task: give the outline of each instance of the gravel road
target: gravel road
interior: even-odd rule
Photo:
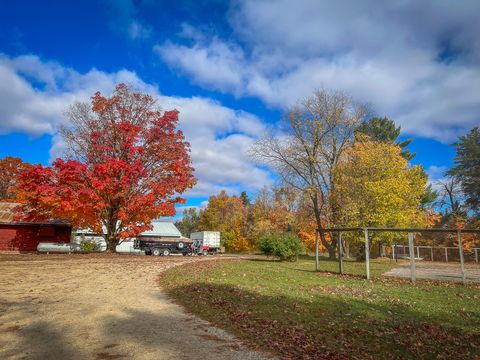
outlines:
[[[155,257],[101,254],[89,255],[78,254],[70,255],[0,255],[0,359],[214,359],[272,359],[268,355],[250,350],[242,343],[229,334],[187,313],[168,299],[157,285],[158,275],[166,269],[200,259],[187,257]]]

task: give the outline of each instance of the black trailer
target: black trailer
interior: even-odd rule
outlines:
[[[167,256],[171,254],[181,254],[185,256],[192,253],[192,244],[190,240],[184,238],[142,237],[138,237],[134,242],[134,248],[139,249],[145,251],[145,255],[161,256],[159,255]]]

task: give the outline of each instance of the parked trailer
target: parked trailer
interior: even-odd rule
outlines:
[[[190,233],[190,237],[193,242],[193,252],[200,255],[209,255],[207,254],[216,255],[220,248],[220,232],[216,231],[203,231],[201,232]]]
[[[159,255],[167,256],[171,254],[181,254],[185,256],[191,254],[192,250],[192,244],[190,240],[185,238],[154,238],[143,237],[137,238],[134,242],[134,248],[144,251],[146,255],[161,256]]]

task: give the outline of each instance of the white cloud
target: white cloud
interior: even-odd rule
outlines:
[[[52,159],[62,154],[63,146],[61,138],[54,132],[59,123],[67,121],[63,114],[69,105],[76,101],[89,101],[90,96],[97,91],[109,94],[116,84],[122,82],[130,84],[137,90],[147,92],[158,98],[161,105],[166,110],[175,108],[180,111],[180,126],[191,145],[191,156],[198,183],[194,188],[188,191],[187,196],[205,197],[224,189],[234,193],[244,190],[255,190],[270,182],[270,174],[256,167],[247,156],[247,148],[263,130],[263,123],[253,114],[228,108],[213,99],[198,97],[185,98],[162,95],[156,86],[146,83],[133,72],[124,69],[114,73],[107,73],[94,69],[85,73],[81,73],[54,62],[46,62],[33,55],[12,58],[0,55],[0,133],[19,131],[34,135],[40,135],[46,133],[53,135],[50,155]]]
[[[238,66],[244,62],[243,55],[243,51],[238,47],[232,46],[217,39],[213,39],[208,46],[197,46],[189,47],[180,45],[176,45],[168,42],[161,46],[155,46],[154,51],[158,53],[165,61],[181,69],[188,75],[192,77],[195,82],[208,86],[213,86],[222,91],[233,91],[243,85],[242,73]]]
[[[151,28],[147,26],[142,24],[137,20],[133,20],[130,24],[128,28],[128,34],[130,38],[130,39],[134,40],[139,39],[145,39],[149,37],[150,37],[152,30]]]
[[[446,166],[440,165],[439,166],[435,165],[432,165],[425,169],[425,171],[429,177],[428,182],[432,187],[432,189],[436,191],[441,194],[444,192],[444,188],[442,184],[446,182],[447,181],[446,172],[450,169]]]
[[[430,180],[434,181],[443,179],[445,175],[445,173],[450,169],[446,166],[440,166],[432,165],[425,169],[425,170],[428,175]]]
[[[379,2],[372,0],[356,1],[304,1],[293,3],[287,0],[279,1],[244,0],[235,2],[230,12],[230,20],[235,35],[228,41],[222,41],[217,36],[210,37],[184,24],[182,32],[193,41],[192,45],[167,42],[154,48],[157,54],[169,65],[184,72],[196,84],[240,97],[256,96],[270,106],[282,109],[291,105],[299,98],[309,95],[313,89],[322,87],[346,90],[359,100],[370,103],[378,115],[391,117],[398,122],[406,133],[434,138],[447,142],[480,122],[480,23],[476,20],[480,15],[480,6],[477,0],[465,0],[460,6],[457,1],[425,1]]]

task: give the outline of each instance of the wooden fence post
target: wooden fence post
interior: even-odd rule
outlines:
[[[448,247],[445,247],[445,257],[447,263],[448,261]]]
[[[365,241],[365,252],[366,270],[366,277],[369,281],[370,278],[369,256],[369,242],[368,229],[366,228],[364,229]]]
[[[466,281],[466,278],[464,262],[463,245],[462,246],[461,231],[459,230],[457,230],[457,239],[459,250],[460,260],[462,277],[462,281],[465,285]]]
[[[411,281],[414,282],[416,281],[416,277],[415,260],[414,241],[414,234],[412,233],[408,233],[409,251],[410,263],[411,277]]]
[[[319,270],[319,252],[318,235],[318,230],[316,230],[315,235],[315,268],[318,273]]]
[[[342,238],[342,234],[339,230],[338,235],[338,240],[339,266],[339,273],[342,274],[343,274],[343,247]]]

